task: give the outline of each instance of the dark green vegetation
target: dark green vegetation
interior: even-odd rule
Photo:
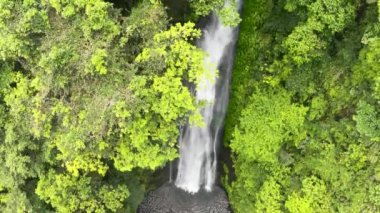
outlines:
[[[115,0],[115,6],[103,0],[0,0],[0,212],[133,212],[148,190],[152,188],[152,173],[177,156],[178,126],[190,120],[195,123],[200,123],[197,105],[187,85],[197,83],[203,72],[203,52],[194,46],[193,41],[200,36],[200,31],[194,28],[194,24],[185,22],[206,15],[215,8],[227,24],[235,25],[239,20],[232,8],[222,9],[223,0],[191,0],[181,17],[170,17],[173,11],[167,12],[160,0]],[[237,213],[264,212],[380,212],[380,37],[379,8],[375,1],[353,0],[246,0],[238,45],[230,108],[226,125],[225,145],[231,148],[236,179],[224,181],[232,207]],[[176,19],[184,22],[175,24]]]
[[[380,24],[376,1],[340,0],[247,0],[245,3],[232,86],[232,97],[227,122],[227,127],[225,144],[231,147],[236,179],[225,183],[234,212],[292,212],[296,213],[321,212],[380,212],[380,206],[380,67]]]

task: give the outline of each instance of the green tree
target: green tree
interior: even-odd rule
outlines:
[[[280,1],[247,1],[244,7],[232,84],[232,92],[226,127],[225,144],[231,147],[235,179],[225,183],[234,212],[261,212],[270,211],[293,212],[378,212],[378,206],[375,201],[377,187],[379,181],[378,134],[378,66],[379,56],[378,45],[379,29],[378,8],[376,4],[353,1],[294,0]]]
[[[241,114],[240,122],[235,131],[230,145],[233,152],[239,153],[239,155],[249,161],[266,162],[274,163],[277,162],[277,155],[281,148],[286,142],[291,141],[291,143],[297,145],[305,136],[302,127],[307,108],[301,107],[291,103],[290,94],[282,90],[278,91],[270,89],[262,91],[257,90],[250,98],[250,102]]]
[[[331,208],[331,203],[330,205],[331,200],[330,196],[327,192],[326,186],[322,181],[317,178],[312,176],[312,177],[305,178],[302,182],[302,190],[301,188],[302,193],[301,194],[294,192],[289,196],[285,204],[286,208],[292,213],[298,213],[329,212],[333,212]]]
[[[109,3],[102,0],[76,1],[39,0],[16,1],[0,0],[0,7],[0,124],[0,212],[39,212],[54,210],[59,212],[92,211],[122,211],[135,212],[137,204],[141,200],[147,179],[151,170],[157,169],[177,156],[176,140],[179,134],[178,126],[190,119],[197,124],[201,123],[194,98],[185,84],[198,84],[200,76],[207,75],[203,63],[203,52],[193,45],[194,39],[199,38],[201,31],[194,29],[193,23],[179,24],[168,29],[168,18],[164,6],[158,2],[142,1],[133,7],[128,16],[124,16]]]

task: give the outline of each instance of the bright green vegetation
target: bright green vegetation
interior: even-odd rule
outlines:
[[[171,26],[163,4],[158,1],[130,1],[131,10],[125,16],[110,3],[100,0],[0,0],[0,212],[44,212],[48,211],[69,212],[107,212],[111,211],[134,212],[145,193],[152,172],[177,156],[176,142],[179,135],[178,126],[189,119],[196,124],[201,122],[194,98],[185,84],[197,84],[201,75],[206,71],[203,65],[204,53],[192,44],[201,35],[193,23],[179,23]],[[194,4],[199,10],[207,6]]]
[[[174,23],[160,0],[118,0],[126,7],[121,11],[105,0],[0,0],[0,212],[134,212],[148,190],[154,187],[152,173],[178,156],[177,149],[178,127],[189,120],[197,126],[202,123],[193,95],[189,91],[188,84],[197,84],[205,71],[203,65],[204,53],[193,44],[202,33],[190,22]],[[232,207],[238,213],[263,212],[288,212],[295,213],[322,212],[380,212],[380,1],[366,0],[245,0],[232,84],[232,93],[226,125],[225,144],[232,152],[234,179],[224,181]],[[225,0],[190,0],[190,13],[185,16],[190,20],[207,15],[212,10],[216,10],[226,24],[235,25],[241,20],[232,7],[222,9]]]
[[[289,212],[293,213],[330,212],[380,212],[380,206],[380,43],[380,26],[377,2],[352,0],[251,0],[245,2],[243,13],[232,87],[232,94],[227,122],[225,142],[231,149],[236,178],[225,183],[233,209],[238,213],[255,212]]]

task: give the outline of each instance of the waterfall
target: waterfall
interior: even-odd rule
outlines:
[[[215,81],[205,75],[197,88],[196,95],[196,101],[206,101],[206,106],[199,110],[204,120],[205,125],[201,127],[191,126],[185,127],[180,138],[180,156],[177,177],[175,181],[176,186],[190,193],[197,193],[201,187],[207,191],[211,191],[215,182],[217,169],[217,146],[220,139],[220,134],[223,129],[224,122],[229,96],[229,85],[232,71],[234,50],[237,36],[237,29],[223,25],[215,13],[213,13],[208,23],[203,31],[203,36],[198,42],[198,46],[202,48],[207,54],[204,62],[206,67],[211,70],[215,70],[215,65],[220,71]],[[241,0],[236,0],[237,8],[240,8]],[[228,0],[224,6],[229,6]]]

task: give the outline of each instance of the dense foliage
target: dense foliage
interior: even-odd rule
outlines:
[[[291,212],[295,213],[316,212],[380,212],[380,157],[379,131],[380,124],[379,95],[380,27],[378,9],[376,1],[342,0],[245,0],[232,87],[232,93],[226,129],[225,144],[231,147],[236,179],[225,181],[233,209],[237,212]]]
[[[154,170],[177,157],[176,141],[179,134],[178,127],[189,119],[196,124],[201,122],[193,95],[189,91],[188,84],[198,84],[200,76],[208,72],[203,65],[204,53],[193,45],[193,40],[200,37],[200,30],[194,28],[194,23],[177,24],[170,27],[164,5],[158,1],[134,1],[126,17],[110,3],[100,0],[76,0],[68,1],[46,0],[0,0],[0,191],[0,212],[44,212],[48,211],[69,212],[85,211],[90,212],[120,211],[134,212],[143,195],[147,177]]]
[[[170,16],[164,0],[114,0],[114,4],[104,0],[0,0],[0,212],[134,212],[146,193],[152,186],[152,173],[177,157],[179,127],[189,121],[195,125],[202,125],[202,120],[197,109],[198,105],[188,85],[197,85],[201,77],[211,72],[203,67],[204,53],[193,44],[202,34],[191,21],[215,11],[226,25],[236,26],[241,20],[235,9],[236,1],[230,0],[231,5],[223,7],[225,0],[185,0],[179,2],[190,7],[189,13],[180,18]],[[380,1],[368,0],[246,0],[243,9],[224,143],[232,151],[233,167],[224,182],[234,212],[288,212],[295,213],[318,212],[380,212]],[[186,20],[177,24],[172,20]]]

